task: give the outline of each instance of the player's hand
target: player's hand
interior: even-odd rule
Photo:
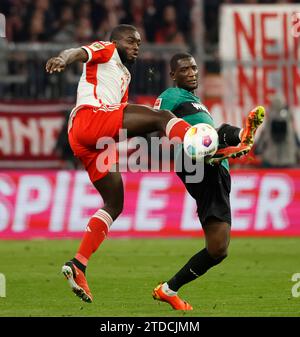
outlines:
[[[60,72],[64,70],[67,64],[63,58],[58,56],[59,57],[53,57],[48,60],[46,66],[46,71],[51,74],[54,72]]]

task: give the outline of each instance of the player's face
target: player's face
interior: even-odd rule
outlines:
[[[177,86],[180,88],[187,89],[185,90],[192,91],[198,88],[198,68],[194,58],[185,58],[183,59],[179,59],[177,62],[177,66],[175,71],[171,72],[171,76]]]
[[[120,40],[116,41],[116,45],[120,56],[123,63],[134,63],[138,56],[139,48],[141,43],[141,39],[140,34],[136,31],[127,31],[129,32],[125,32]]]

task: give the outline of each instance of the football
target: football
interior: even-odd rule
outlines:
[[[184,147],[184,151],[186,152],[188,156],[197,161],[201,161],[205,158],[213,156],[216,152],[218,148],[219,141],[217,132],[211,125],[203,123],[198,124],[194,125],[186,132],[183,143]]]

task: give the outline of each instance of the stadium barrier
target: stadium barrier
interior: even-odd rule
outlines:
[[[76,96],[77,88],[82,71],[82,64],[76,63],[69,65],[63,73],[48,74],[45,70],[45,66],[48,59],[59,54],[62,50],[70,48],[79,47],[79,43],[66,44],[52,43],[18,43],[8,42],[4,39],[0,39],[0,95],[1,99],[11,100],[56,99],[67,99],[74,101]],[[187,52],[187,46],[175,44],[148,44],[146,43],[141,46],[139,58],[131,68],[133,74],[130,89],[130,95],[150,94],[156,95],[163,91],[168,86],[173,85],[169,75],[169,61],[172,55],[178,52]],[[201,67],[201,62],[199,57],[199,67]]]
[[[34,170],[36,171],[1,171],[0,176],[0,239],[56,238],[77,238],[81,237],[89,218],[101,205],[101,201],[96,190],[92,186],[86,173],[82,171]],[[124,173],[123,177],[125,188],[125,205],[123,213],[113,225],[110,232],[109,237],[181,237],[202,236],[203,232],[196,214],[195,202],[187,193],[182,183],[174,173]],[[293,169],[277,170],[263,170],[231,170],[232,179],[231,198],[233,223],[231,232],[236,236],[300,236],[300,207],[300,170]]]

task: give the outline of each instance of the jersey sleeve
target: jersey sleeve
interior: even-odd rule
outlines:
[[[180,102],[180,98],[176,89],[177,88],[168,88],[168,89],[161,93],[156,100],[154,104],[154,109],[161,109],[173,111],[178,105]]]
[[[173,111],[174,107],[174,103],[172,99],[169,98],[164,96],[165,95],[160,95],[156,100],[153,106],[154,109],[159,110],[169,110]]]
[[[88,56],[88,59],[86,63],[90,62],[97,63],[104,63],[109,61],[112,56],[115,49],[115,45],[110,42],[96,41],[92,43],[92,44],[80,47],[83,49],[87,52]]]

